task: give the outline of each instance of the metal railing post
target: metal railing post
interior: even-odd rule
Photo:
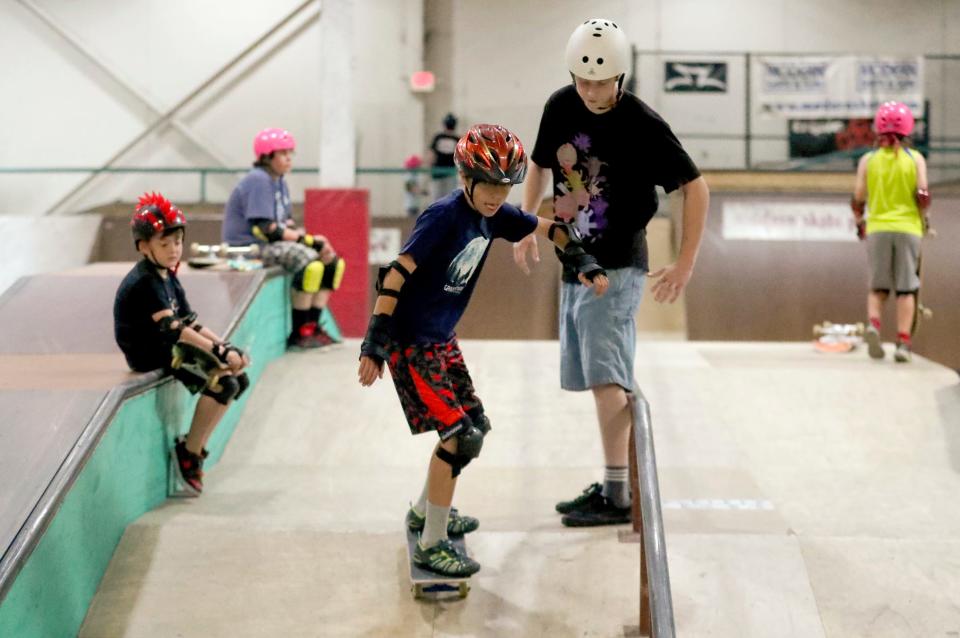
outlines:
[[[675,638],[675,629],[658,480],[649,405],[635,381],[632,394],[628,394],[633,419],[631,467],[636,467],[637,487],[632,486],[635,500],[639,500],[640,521],[634,520],[634,528],[641,531],[641,593],[640,620],[641,636],[644,631],[644,602],[649,601],[650,614],[648,630],[653,638]],[[648,592],[643,591],[646,583]]]

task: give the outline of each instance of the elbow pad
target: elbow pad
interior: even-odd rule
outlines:
[[[184,326],[183,320],[174,316],[165,316],[156,321],[159,325],[160,335],[161,339],[166,343],[172,346],[178,342]]]
[[[257,239],[270,243],[282,240],[283,236],[283,228],[275,222],[267,220],[258,220],[253,224],[252,233]]]
[[[930,206],[932,199],[929,190],[925,189],[920,189],[918,188],[916,192],[916,200],[920,209],[925,210]]]

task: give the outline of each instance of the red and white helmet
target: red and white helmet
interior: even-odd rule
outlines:
[[[293,137],[287,130],[278,128],[266,128],[258,133],[255,138],[253,147],[256,158],[267,155],[279,150],[291,150],[295,148],[295,141]]]
[[[186,229],[186,220],[182,211],[158,192],[146,193],[139,198],[135,211],[130,223],[135,245],[140,241],[149,241],[153,236],[158,234],[165,236],[179,229]]]
[[[909,136],[913,130],[915,121],[914,117],[910,109],[904,103],[893,101],[889,101],[880,105],[876,113],[874,120],[874,126],[876,134],[880,135],[892,133],[903,136]]]
[[[604,80],[624,74],[629,70],[631,51],[625,34],[614,21],[602,18],[593,18],[586,21],[575,29],[568,40],[565,57],[568,70],[575,76],[589,80]]]
[[[479,124],[470,128],[457,143],[454,154],[454,161],[459,170],[466,176],[477,181],[498,184],[518,184],[523,182],[527,168],[526,154],[518,137],[501,125]]]

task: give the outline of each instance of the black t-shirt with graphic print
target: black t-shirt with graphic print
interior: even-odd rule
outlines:
[[[633,266],[648,269],[645,233],[646,226],[657,210],[658,202],[655,186],[659,185],[669,192],[699,177],[700,172],[666,122],[654,111],[633,94],[625,92],[612,110],[602,114],[590,113],[572,84],[554,92],[545,105],[532,157],[537,165],[552,170],[554,181],[554,210],[556,219],[575,223],[584,238],[586,250],[595,256],[603,267],[610,269]],[[576,273],[565,267],[563,281],[577,282]]]
[[[402,343],[444,343],[453,336],[456,324],[464,313],[494,238],[500,237],[510,241],[518,241],[537,229],[537,218],[505,203],[492,217],[485,217],[469,206],[462,189],[458,189],[429,206],[417,219],[411,235],[400,252],[409,255],[418,266],[404,284],[394,314],[393,338]]]
[[[182,287],[176,276],[169,272],[167,277],[162,277],[157,268],[145,259],[141,259],[124,278],[117,291],[114,307],[115,338],[131,369],[141,372],[167,367],[171,360],[171,347],[161,334],[159,323],[153,320],[153,315],[165,309],[171,309],[176,317],[184,317],[192,312]]]

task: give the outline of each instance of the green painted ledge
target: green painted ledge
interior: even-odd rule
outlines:
[[[146,512],[160,505],[167,497],[168,450],[174,435],[187,432],[197,398],[191,397],[181,385],[168,379],[124,400],[110,420],[100,440],[64,498],[56,514],[0,604],[0,638],[57,638],[77,635],[99,583],[127,526]],[[284,353],[290,325],[289,300],[289,277],[267,277],[230,336],[231,341],[250,353],[253,363],[248,371],[252,388],[228,410],[208,444],[211,453],[208,463],[217,463],[236,426],[244,407],[266,366]],[[339,338],[339,330],[328,311],[326,329]]]

